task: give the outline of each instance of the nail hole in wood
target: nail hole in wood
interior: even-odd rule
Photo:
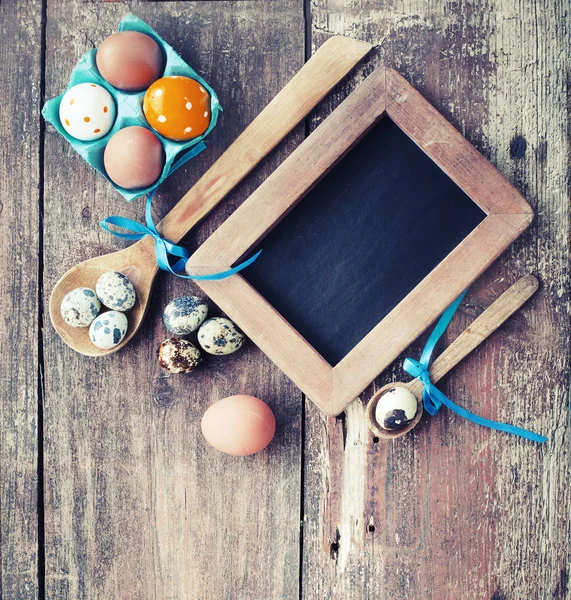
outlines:
[[[337,560],[338,556],[339,548],[339,543],[337,542],[332,542],[330,548],[330,553],[331,559],[336,560]]]

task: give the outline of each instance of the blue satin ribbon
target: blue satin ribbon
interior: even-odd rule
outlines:
[[[457,405],[443,394],[431,381],[429,370],[429,366],[434,348],[446,329],[464,297],[466,290],[442,315],[429,338],[419,361],[406,358],[403,364],[404,371],[422,382],[424,386],[423,395],[424,410],[431,415],[436,415],[443,404],[462,417],[480,425],[493,429],[516,435],[537,442],[545,442],[548,438],[521,428],[508,424],[501,423],[481,417]]]
[[[187,261],[190,255],[186,248],[176,245],[167,239],[161,236],[157,230],[152,218],[152,201],[156,190],[153,190],[147,198],[145,211],[146,225],[125,217],[115,216],[108,217],[100,222],[101,227],[114,235],[123,239],[138,240],[149,234],[154,240],[155,252],[158,266],[162,270],[167,271],[183,279],[200,280],[221,280],[237,273],[253,263],[261,253],[261,250],[244,262],[232,268],[222,272],[204,275],[181,275],[180,272],[184,270]],[[168,175],[204,149],[205,145],[201,142],[182,158],[174,164]],[[112,230],[108,225],[112,225],[134,233],[123,233]],[[172,267],[169,261],[169,255],[180,258]]]

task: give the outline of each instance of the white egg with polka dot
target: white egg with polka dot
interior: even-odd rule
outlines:
[[[81,83],[70,88],[62,97],[59,110],[59,117],[62,126],[69,135],[81,141],[93,141],[103,137],[112,129],[116,116],[116,106],[111,94],[103,87],[94,83]]]

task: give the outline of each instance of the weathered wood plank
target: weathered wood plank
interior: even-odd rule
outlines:
[[[202,370],[189,376],[166,376],[155,363],[155,349],[166,335],[160,319],[161,309],[174,296],[198,291],[192,284],[162,276],[154,291],[153,306],[141,331],[128,348],[98,361],[74,354],[46,324],[46,375],[45,451],[46,455],[46,595],[51,598],[191,599],[296,598],[299,584],[299,512],[301,467],[301,396],[294,386],[251,344],[231,357],[208,359]],[[156,201],[156,216],[163,215],[300,67],[305,59],[302,4],[290,0],[278,3],[242,2],[204,2],[130,3],[130,7],[153,26],[216,88],[225,110],[205,152],[170,178],[161,188]],[[143,219],[143,203],[126,204],[102,178],[89,169],[60,136],[49,130],[46,137],[46,294],[66,268],[87,257],[112,250],[122,243],[100,230],[98,220],[113,213]],[[267,453],[243,459],[224,456],[205,446],[200,431],[200,418],[212,401],[240,391],[260,396],[275,409],[279,433]],[[63,88],[76,59],[113,30],[126,9],[123,4],[74,2],[48,3],[47,42],[47,96],[54,96]],[[205,239],[303,137],[303,128],[298,128],[283,146],[187,238],[192,248]]]
[[[529,427],[552,437],[544,447],[480,428],[443,411],[412,435],[394,443],[375,442],[366,430],[362,401],[353,402],[342,419],[326,419],[307,403],[303,598],[401,599],[569,599],[570,522],[568,389],[569,385],[569,280],[568,163],[565,57],[571,46],[568,11],[564,2],[535,3],[494,0],[429,5],[411,0],[395,8],[373,0],[360,3],[312,1],[312,42],[314,49],[332,32],[382,44],[377,58],[400,71],[514,183],[536,208],[537,218],[528,232],[475,284],[447,336],[450,341],[508,285],[527,272],[536,272],[543,284],[536,297],[442,383],[442,389],[461,404],[485,416]],[[373,389],[392,379],[407,381],[396,362]],[[421,343],[407,353],[417,358]]]
[[[37,598],[39,593],[38,524],[38,419],[40,366],[38,362],[40,251],[40,130],[39,109],[41,92],[42,20],[42,3],[30,0],[5,0],[0,5],[0,78],[2,82],[0,120],[1,141],[0,148],[0,290],[0,353],[3,358],[0,372],[0,597],[6,600],[25,600]]]

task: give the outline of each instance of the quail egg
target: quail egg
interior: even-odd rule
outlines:
[[[166,307],[163,314],[163,319],[165,327],[172,333],[176,335],[186,335],[191,333],[198,329],[205,319],[208,312],[208,305],[204,300],[195,296],[181,296],[171,301]]]
[[[101,275],[96,284],[96,292],[102,304],[111,309],[123,312],[130,310],[134,306],[136,299],[136,293],[134,287],[128,278],[120,272],[110,271]]]
[[[389,389],[380,397],[375,410],[375,419],[379,426],[386,430],[398,430],[403,428],[414,419],[417,411],[417,400],[414,394],[406,388],[402,386],[396,386]]]
[[[199,343],[204,350],[210,354],[217,355],[227,355],[236,351],[241,348],[245,341],[245,337],[236,327],[233,322],[226,318],[220,317],[213,317],[203,323],[198,332],[198,339]]]
[[[71,290],[63,299],[60,308],[62,317],[67,324],[73,327],[85,327],[89,326],[99,313],[101,306],[100,302],[94,290],[82,287]]]
[[[189,373],[196,369],[201,361],[201,356],[200,352],[193,344],[186,340],[174,337],[171,337],[160,344],[157,353],[157,358],[160,366],[167,371],[171,373]]]
[[[128,326],[128,320],[124,313],[117,311],[109,311],[101,314],[92,322],[89,331],[89,335],[92,342],[95,346],[101,349],[110,349],[120,344],[125,336]]]

